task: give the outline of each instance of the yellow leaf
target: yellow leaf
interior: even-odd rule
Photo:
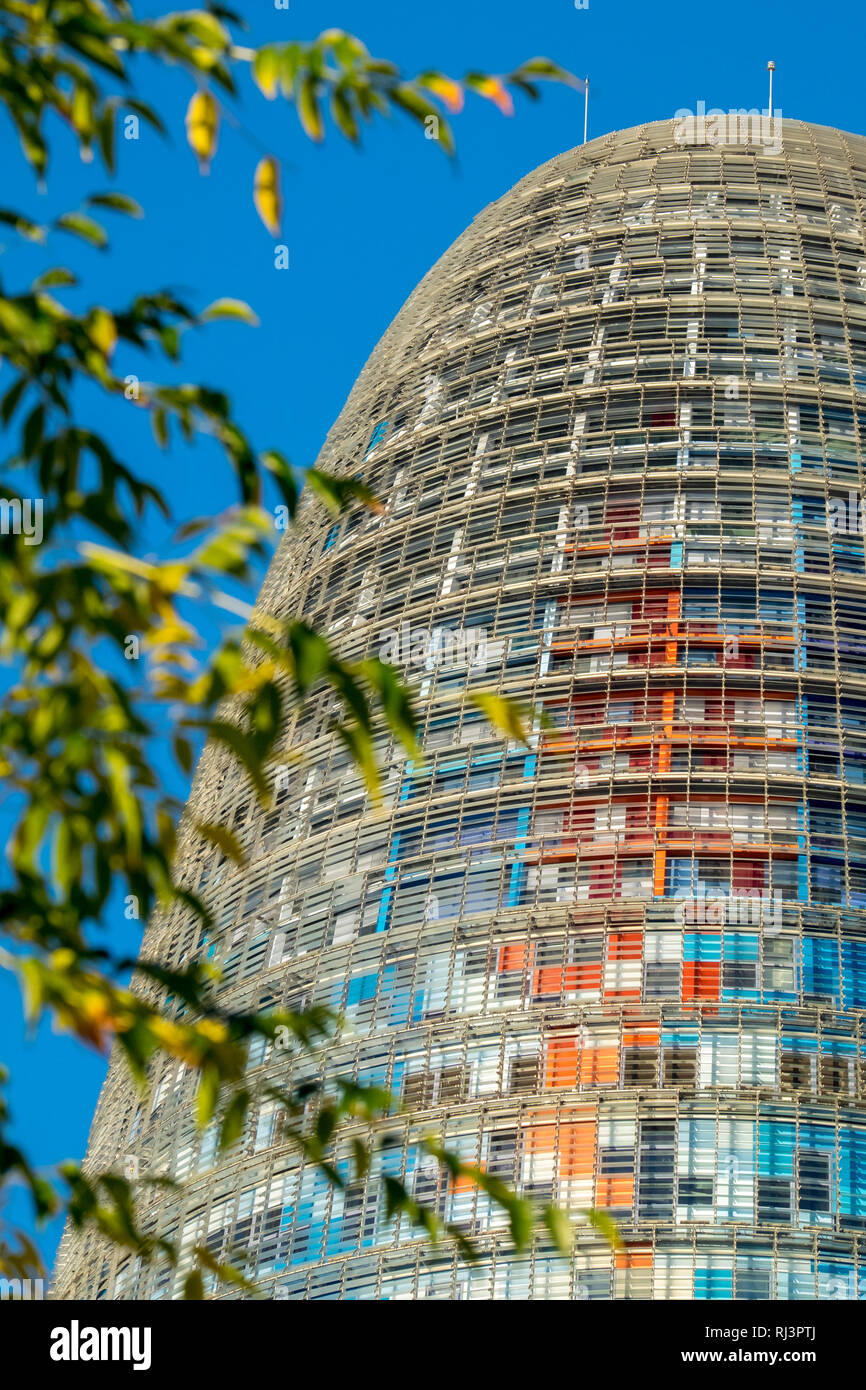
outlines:
[[[163,1045],[172,1050],[176,1050],[188,1043],[187,1035],[181,1027],[170,1020],[155,1017],[149,1021],[149,1028],[151,1032]]]
[[[464,103],[464,94],[461,84],[443,74],[431,73],[419,80],[419,84],[441,99],[449,111],[457,113],[462,110]]]
[[[510,737],[527,745],[527,734],[524,724],[520,707],[512,700],[498,695],[493,692],[479,691],[470,693],[470,701],[485,714],[492,725]]]
[[[194,94],[189,103],[185,119],[188,142],[197,157],[201,171],[206,173],[211,160],[216,151],[218,134],[218,107],[213,97],[208,91],[199,91]]]
[[[107,359],[111,356],[117,339],[117,330],[115,321],[111,313],[104,309],[97,307],[92,311],[87,325],[90,338],[100,350]]]
[[[147,646],[169,645],[179,643],[188,643],[194,640],[194,634],[191,628],[179,622],[167,621],[150,633],[147,639]]]
[[[206,1018],[199,1021],[196,1026],[198,1033],[213,1042],[218,1043],[225,1041],[228,1036],[228,1030],[227,1025],[220,1020],[214,1019]]]
[[[93,100],[92,94],[83,86],[76,86],[72,99],[71,112],[72,123],[84,143],[88,144],[92,138],[95,131],[95,124]]]
[[[476,89],[482,96],[492,101],[505,115],[509,116],[513,114],[513,102],[510,94],[500,80],[494,77],[486,77],[477,82]]]
[[[200,317],[202,322],[206,322],[224,319],[232,319],[247,323],[252,326],[259,326],[259,320],[250,306],[243,301],[233,298],[225,297],[213,302],[203,311]]]
[[[181,562],[166,562],[158,571],[158,581],[163,591],[169,593],[180,591],[187,580],[190,566]]]
[[[265,157],[259,163],[255,171],[254,190],[254,203],[259,216],[270,233],[276,237],[280,231],[282,212],[282,200],[280,190],[279,163],[271,157]]]

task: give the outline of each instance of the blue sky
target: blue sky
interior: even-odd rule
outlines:
[[[455,121],[459,157],[452,163],[408,121],[381,122],[366,133],[360,153],[331,132],[322,148],[303,138],[293,111],[246,86],[233,110],[241,126],[223,123],[218,154],[208,177],[200,178],[182,131],[190,86],[182,74],[141,65],[139,93],[158,107],[174,135],[168,144],[144,126],[139,142],[120,142],[118,172],[113,182],[80,161],[60,134],[46,192],[39,194],[4,126],[4,202],[43,221],[74,206],[89,192],[114,186],[137,197],[147,212],[143,222],[111,216],[112,249],[104,254],[60,237],[50,263],[70,265],[85,283],[75,303],[120,304],[134,292],[169,285],[200,308],[224,294],[246,300],[260,316],[258,329],[223,323],[188,337],[180,379],[219,385],[232,393],[237,416],[260,448],[277,447],[298,466],[311,463],[369,352],[418,281],[479,210],[536,166],[582,139],[583,101],[573,92],[547,86],[540,104],[519,99],[512,120],[475,98]],[[864,133],[861,6],[853,0],[829,0],[819,9],[803,1],[730,0],[716,6],[593,0],[579,10],[572,0],[440,0],[434,5],[378,0],[355,3],[290,0],[289,10],[276,10],[270,0],[234,0],[250,24],[250,43],[307,38],[332,25],[358,34],[374,54],[398,62],[408,73],[435,66],[456,76],[473,67],[501,73],[540,53],[591,79],[590,138],[704,103],[708,108],[763,107],[767,98],[766,61],[776,62],[775,105],[784,115]],[[12,1070],[13,1135],[40,1165],[82,1155],[106,1061],[44,1027],[32,1040],[24,1035],[17,984],[0,973],[0,1057]],[[160,454],[139,417],[121,408],[100,417],[119,454],[165,489],[179,521],[233,501],[228,472],[208,445]],[[264,150],[283,161],[285,212],[282,238],[291,252],[288,272],[274,270],[273,240],[259,223],[250,198],[253,167]],[[7,289],[18,289],[45,266],[44,252],[2,238],[0,274]],[[51,1261],[60,1232],[56,1221],[38,1237],[46,1260]],[[144,527],[140,549],[160,548],[165,533]],[[118,924],[120,950],[134,950],[135,938]],[[175,7],[149,2],[135,6],[141,14]]]

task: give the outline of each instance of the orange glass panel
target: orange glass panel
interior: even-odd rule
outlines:
[[[548,1045],[545,1072],[545,1087],[551,1089],[576,1087],[578,1080],[578,1075],[580,1054],[576,1035],[572,1034],[551,1038]]]
[[[615,1261],[617,1268],[627,1269],[644,1268],[652,1268],[652,1247],[632,1245],[617,1251]]]
[[[684,1002],[697,998],[718,1000],[720,995],[720,964],[716,962],[684,962],[683,967],[682,998]]]
[[[629,1174],[615,1177],[599,1177],[596,1184],[596,1205],[603,1208],[629,1208],[633,1205],[634,1193],[634,1181],[633,1176]]]
[[[581,1083],[586,1085],[616,1083],[619,1078],[619,1048],[616,1045],[596,1048],[588,1048],[583,1051],[580,1058],[579,1077]]]
[[[502,947],[499,952],[498,967],[499,972],[525,969],[529,962],[530,945],[526,943],[517,943]]]

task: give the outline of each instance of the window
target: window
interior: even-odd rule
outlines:
[[[513,1182],[518,1148],[519,1136],[517,1130],[496,1132],[490,1135],[487,1158],[485,1166],[488,1172],[509,1182]]]
[[[799,1150],[796,1157],[797,1186],[799,1211],[810,1213],[828,1213],[830,1209],[830,1155],[810,1150]]]
[[[675,1123],[667,1121],[644,1121],[641,1126],[638,1192],[638,1215],[640,1219],[659,1220],[671,1220],[673,1216],[674,1184]]]
[[[791,1219],[791,1180],[759,1177],[757,1181],[757,1213],[759,1223],[789,1223]]]
[[[691,1177],[685,1178],[681,1177],[678,1186],[678,1199],[679,1205],[689,1207],[712,1207],[714,1196],[714,1180],[710,1177],[703,1178]]]
[[[846,1058],[830,1055],[821,1057],[819,1061],[819,1082],[821,1092],[831,1094],[849,1091],[849,1066]]]
[[[749,962],[748,961],[725,961],[722,973],[723,985],[725,989],[740,990],[755,990],[757,982],[757,964]]]
[[[695,1087],[697,1077],[697,1050],[692,1048],[677,1048],[665,1052],[663,1066],[663,1084],[667,1087]]]
[[[782,1052],[780,1069],[782,1089],[793,1091],[812,1091],[812,1058],[807,1054],[795,1052]]]
[[[771,1270],[768,1263],[766,1267],[757,1267],[750,1263],[736,1263],[736,1299],[744,1301],[768,1301],[771,1296],[770,1292]]]
[[[431,1074],[420,1072],[409,1075],[405,1078],[403,1089],[403,1102],[407,1109],[412,1110],[429,1108],[433,1103],[434,1085],[435,1079]]]
[[[513,1094],[519,1094],[534,1093],[539,1087],[539,1058],[537,1054],[532,1056],[512,1059],[509,1074],[508,1091]]]
[[[766,990],[792,991],[795,987],[795,977],[793,939],[765,937],[763,942],[764,958],[764,984]]]
[[[653,1049],[645,1048],[623,1049],[623,1079],[622,1083],[624,1087],[642,1087],[653,1086],[657,1084],[658,1069],[657,1056]]]

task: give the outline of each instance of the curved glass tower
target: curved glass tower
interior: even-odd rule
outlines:
[[[88,1162],[137,1162],[139,1173],[169,1173],[184,1187],[152,1192],[151,1223],[183,1248],[246,1249],[249,1273],[273,1298],[817,1299],[859,1296],[866,1211],[866,679],[862,442],[866,426],[866,139],[786,120],[780,145],[714,142],[705,131],[666,121],[604,137],[552,160],[483,212],[419,286],[371,357],[325,445],[319,466],[363,476],[387,506],[331,525],[312,510],[275,557],[261,601],[322,627],[348,656],[382,653],[416,688],[427,759],[416,766],[383,742],[387,805],[376,812],[329,727],[325,699],[285,736],[307,756],[264,814],[219,754],[206,751],[191,798],[196,817],[231,824],[249,852],[242,871],[190,840],[186,878],[211,901],[220,929],[206,944],[181,916],[152,924],[145,947],[176,964],[204,952],[222,967],[225,1000],[248,1006],[326,1002],[352,1024],[328,1065],[389,1087],[406,1102],[387,1160],[410,1188],[476,1236],[483,1258],[474,1266],[387,1223],[374,1181],[337,1193],[290,1154],[266,1108],[227,1158],[192,1127],[192,1077],[166,1063],[143,1112],[119,1062],[111,1067],[94,1125]],[[430,1132],[521,1189],[576,1209],[606,1208],[625,1241],[616,1252],[586,1226],[570,1260],[542,1248],[518,1257],[474,1189],[449,1186],[418,1152],[417,1137]],[[177,1296],[183,1274],[159,1276],[85,1238],[63,1244],[55,1292],[107,1298]],[[533,710],[529,748],[494,731],[465,692],[504,692]],[[256,1051],[250,1074],[284,1078],[285,1061]]]

